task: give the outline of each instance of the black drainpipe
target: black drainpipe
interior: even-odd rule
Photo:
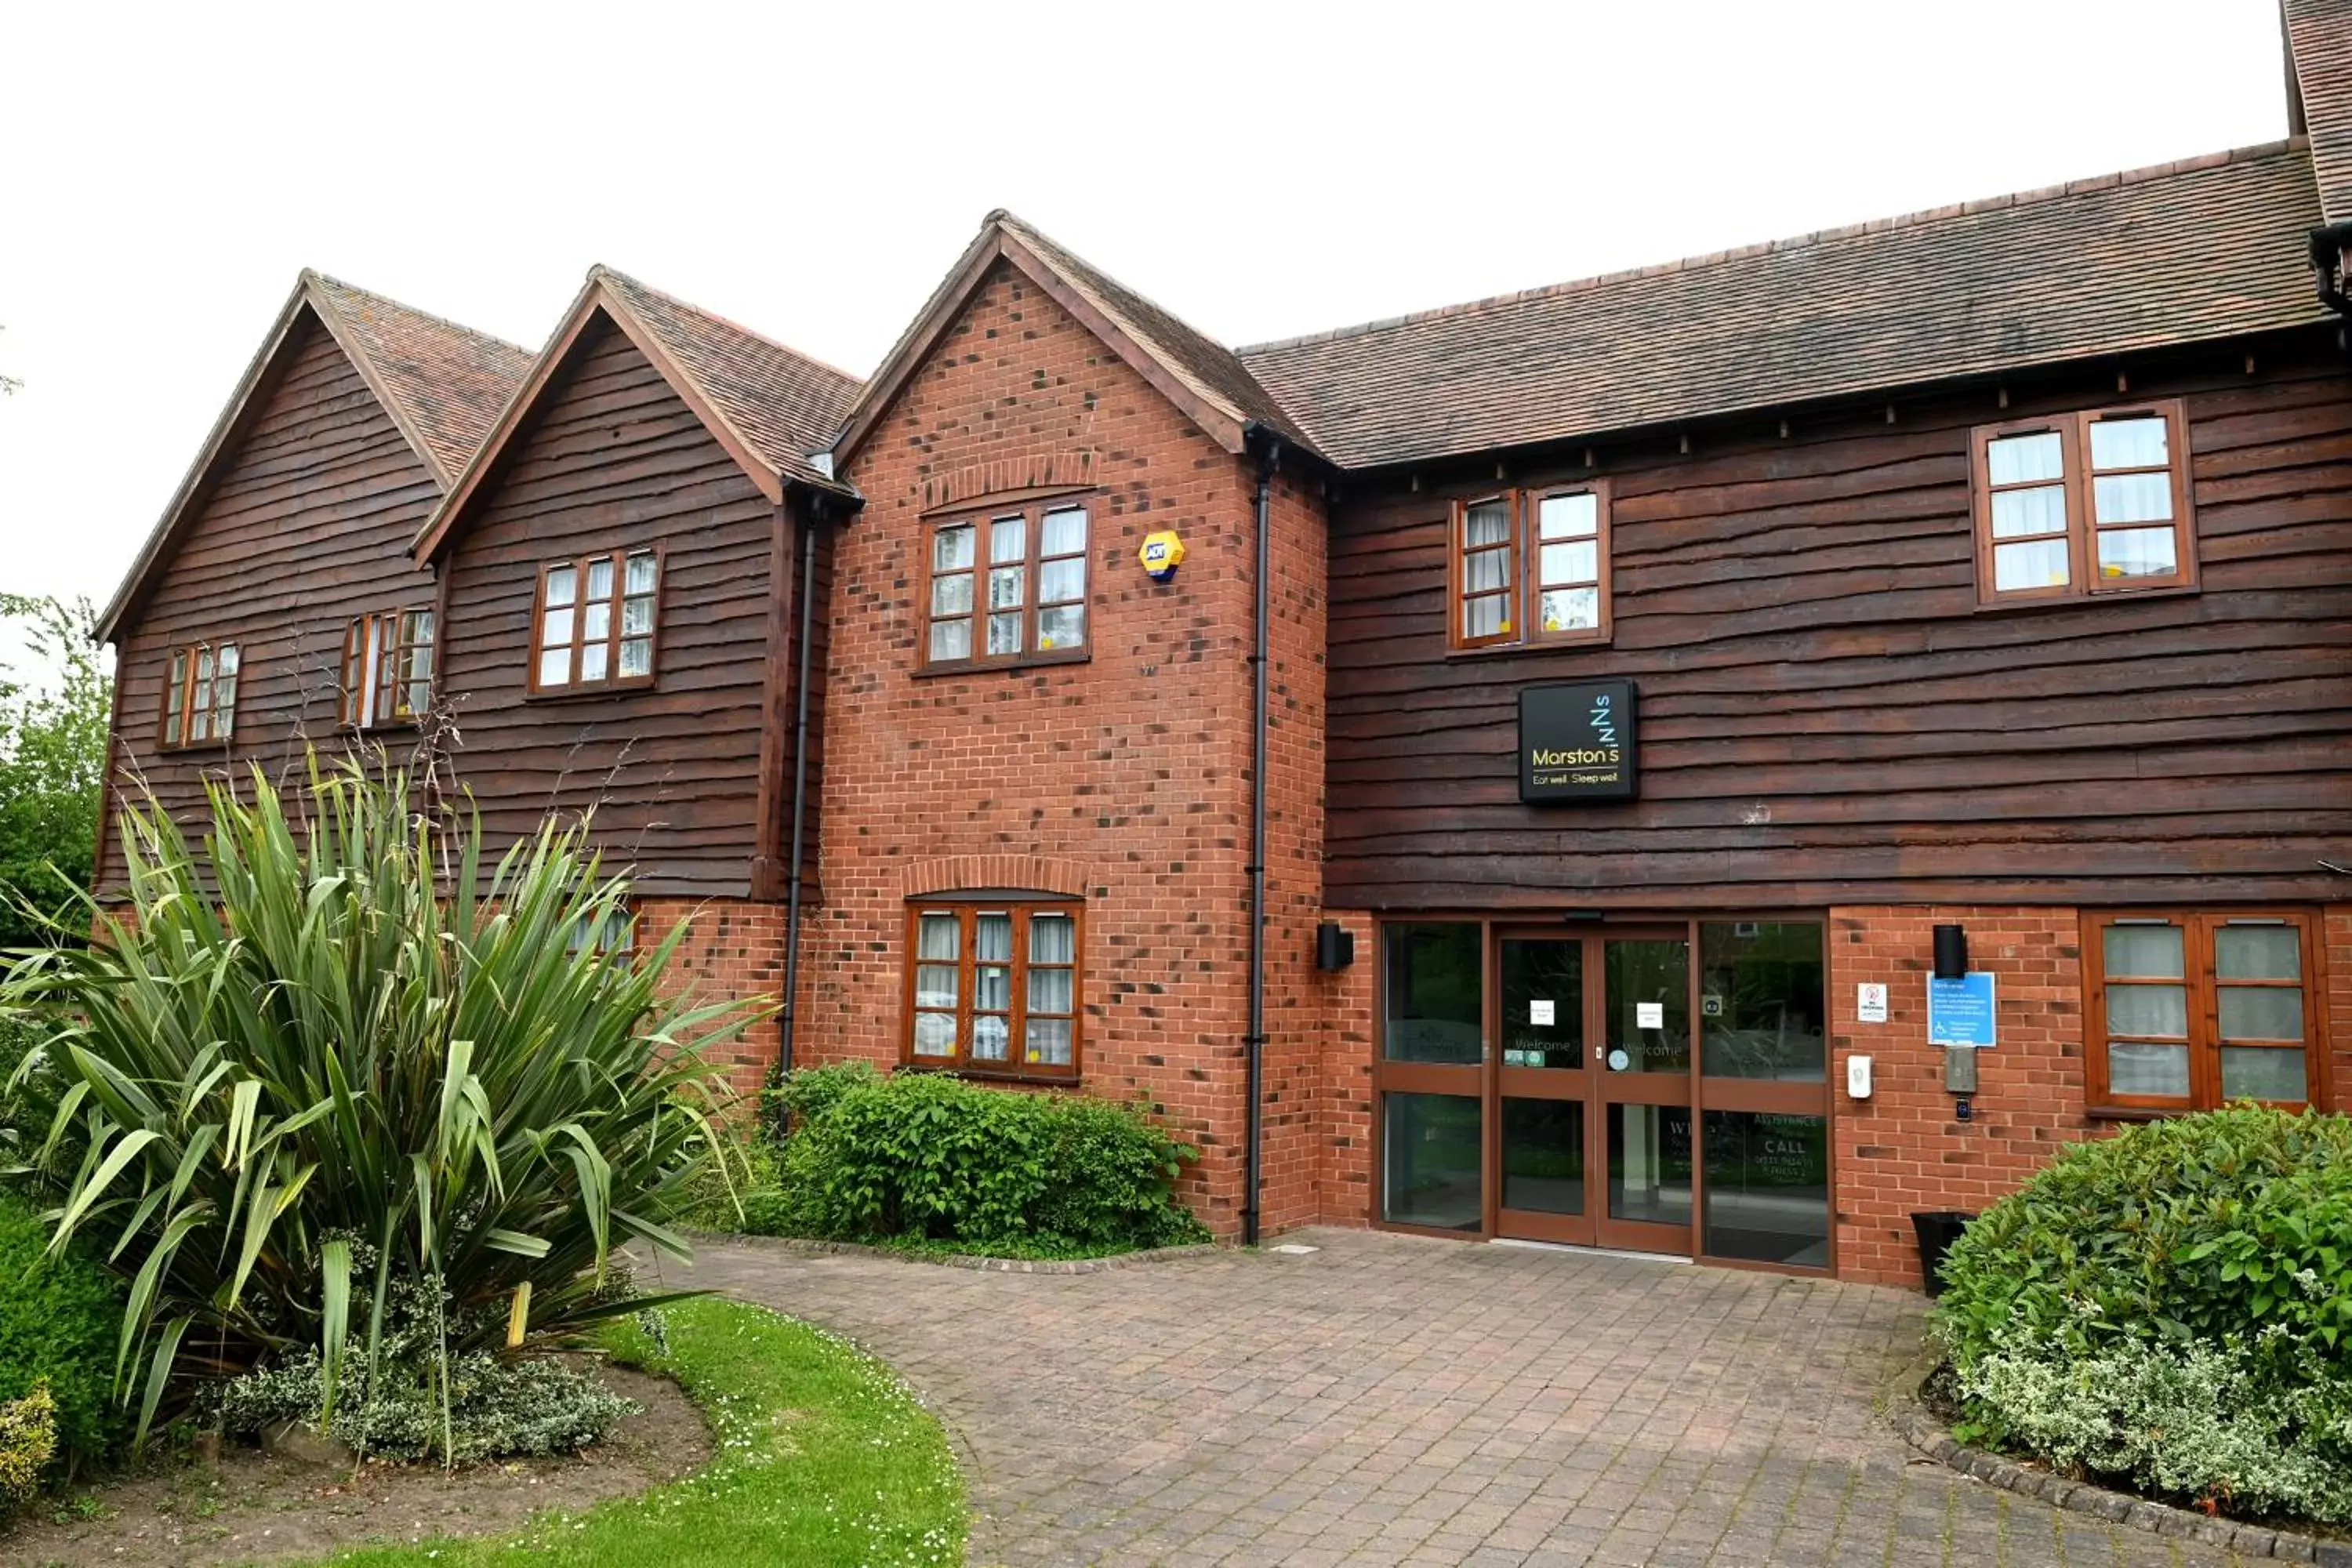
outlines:
[[[1261,453],[1255,496],[1255,550],[1254,650],[1250,659],[1254,673],[1253,776],[1251,863],[1246,868],[1251,880],[1247,1033],[1244,1039],[1247,1071],[1246,1173],[1243,1239],[1247,1246],[1259,1240],[1263,1121],[1262,1112],[1265,1031],[1265,974],[1268,735],[1269,712],[1270,531],[1271,485],[1282,454],[1280,440],[1268,437]]]
[[[823,513],[823,498],[810,496],[804,500],[798,524],[801,568],[793,763],[794,770],[790,847],[785,963],[782,1003],[779,1022],[778,1077],[793,1070],[803,863],[814,605],[814,533]],[[775,1113],[776,1128],[784,1131],[785,1112],[780,1103]]]

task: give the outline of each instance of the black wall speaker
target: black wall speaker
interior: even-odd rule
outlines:
[[[1961,979],[1969,973],[1969,957],[1965,928],[1958,924],[1940,924],[1934,927],[1934,977],[1940,980]]]
[[[1323,921],[1317,927],[1316,966],[1320,971],[1337,971],[1349,966],[1354,959],[1354,935],[1336,921]]]

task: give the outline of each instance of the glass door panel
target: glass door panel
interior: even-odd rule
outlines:
[[[1378,1216],[1384,1224],[1484,1234],[1488,1226],[1486,1178],[1489,1113],[1486,1041],[1488,1001],[1485,931],[1476,921],[1426,921],[1387,925],[1381,932],[1382,977],[1381,1051],[1375,1068],[1381,1110],[1377,1121],[1380,1175]]]
[[[1482,1163],[1482,1104],[1476,1097],[1391,1092],[1383,1095],[1383,1215],[1390,1223],[1477,1232],[1484,1228]]]
[[[1584,1030],[1583,945],[1580,940],[1545,939],[1505,939],[1500,942],[1503,1067],[1581,1069]]]
[[[1597,1009],[1601,1043],[1592,1069],[1599,1120],[1597,1142],[1605,1143],[1596,1238],[1603,1245],[1686,1255],[1691,1254],[1694,1193],[1692,1100],[1693,1060],[1691,945],[1685,926],[1670,934],[1612,934],[1591,938],[1601,973],[1601,994]]]
[[[1542,936],[1506,937],[1498,942],[1500,1060],[1497,1072],[1498,1235],[1564,1242],[1591,1242],[1593,1238],[1587,1163],[1589,1082],[1586,943],[1581,937]]]
[[[1829,1266],[1829,1124],[1826,1117],[1708,1109],[1706,1112],[1704,1250],[1708,1256],[1823,1269]]]
[[[1686,1251],[1692,1208],[1691,1113],[1688,1106],[1618,1103],[1609,1106],[1608,1218],[1647,1226],[1675,1226],[1683,1233],[1673,1249]]]
[[[1830,1111],[1825,929],[1819,921],[1734,921],[1700,922],[1700,977],[1701,1253],[1709,1258],[1827,1270],[1831,1253]]]
[[[1611,939],[1601,942],[1605,953],[1604,1066],[1611,1074],[1671,1074],[1687,1079],[1691,1064],[1689,942],[1684,938]]]
[[[1500,1201],[1504,1209],[1527,1215],[1580,1216],[1586,1213],[1585,1108],[1583,1100],[1505,1098],[1501,1102],[1502,1178]],[[1504,1215],[1506,1234],[1515,1234],[1517,1214]]]

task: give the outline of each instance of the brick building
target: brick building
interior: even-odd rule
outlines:
[[[643,927],[691,921],[677,983],[788,1005],[730,1065],[746,1089],[776,1065],[850,1058],[1146,1101],[1204,1151],[1185,1195],[1225,1236],[1329,1222],[1640,1248],[1874,1280],[1916,1281],[1913,1211],[1980,1207],[2073,1138],[2227,1098],[2352,1106],[2352,407],[2342,291],[2352,212],[2352,5],[2293,0],[2288,138],[2272,144],[1248,349],[1223,347],[1013,216],[992,214],[872,377],[860,379],[600,268],[535,361],[468,335],[472,358],[412,355],[407,399],[335,377],[326,336],[279,385],[356,412],[388,395],[377,469],[325,479],[337,419],[225,426],[202,470],[257,465],[374,565],[359,594],[204,597],[202,539],[179,501],[109,618],[124,658],[117,771],[180,775],[285,752],[293,721],[235,701],[295,665],[273,642],[346,650],[328,696],[345,726],[396,733],[427,688],[465,735],[457,766],[501,834],[593,804],[604,839],[636,865]],[[453,458],[397,416],[407,405],[475,411]],[[197,660],[240,646],[224,722],[215,674],[195,729]]]

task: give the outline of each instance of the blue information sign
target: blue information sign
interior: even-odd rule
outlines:
[[[1995,975],[1988,973],[1970,973],[1959,980],[1928,979],[1928,1043],[1939,1046],[1968,1046],[1989,1049],[1996,1045],[1996,1009]]]

